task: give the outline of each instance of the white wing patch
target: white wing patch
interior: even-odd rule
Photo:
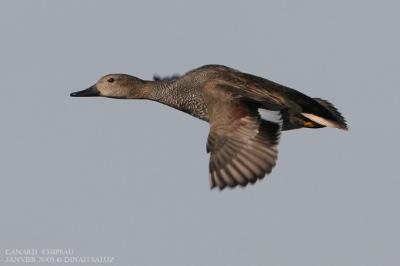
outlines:
[[[283,121],[282,119],[281,112],[279,111],[275,111],[259,108],[258,111],[262,119],[264,120],[278,124],[282,128]]]

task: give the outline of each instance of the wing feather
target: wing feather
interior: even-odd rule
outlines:
[[[217,86],[213,86],[212,90],[206,90],[206,101],[209,113],[210,131],[207,143],[207,151],[211,153],[210,158],[210,177],[211,187],[217,187],[222,190],[226,187],[245,186],[250,183],[252,184],[261,179],[272,170],[276,163],[277,157],[277,145],[279,140],[281,124],[272,122],[263,119],[258,112],[258,108],[252,106],[247,103],[242,103],[230,97],[230,90],[226,91],[226,85],[222,89]],[[225,96],[228,100],[222,100]]]

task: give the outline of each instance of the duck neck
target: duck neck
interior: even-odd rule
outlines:
[[[148,99],[154,101],[170,106],[174,108],[181,109],[182,107],[182,103],[179,96],[179,87],[176,81],[166,80],[159,80],[157,81],[149,81],[147,84],[148,88]]]
[[[207,108],[202,95],[201,90],[196,86],[195,82],[188,82],[184,80],[178,80],[168,80],[150,81],[146,83],[147,91],[147,95],[146,99],[152,100],[169,106],[189,114],[193,116],[203,120],[208,121],[208,113]]]

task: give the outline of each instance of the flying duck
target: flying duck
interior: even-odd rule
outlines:
[[[302,128],[316,128],[329,127],[347,130],[346,121],[337,109],[328,101],[318,98],[312,98],[300,92],[258,76],[246,73],[221,65],[206,65],[190,71],[181,76],[175,75],[168,78],[162,78],[155,76],[153,81],[143,80],[127,74],[110,74],[102,77],[90,88],[69,94],[73,97],[89,97],[96,96],[123,99],[145,99],[155,101],[177,109],[209,123],[210,127],[207,143],[207,151],[210,155],[209,167],[211,188],[217,187],[222,190],[226,187],[246,186],[255,182],[271,172],[276,163],[277,157],[277,147],[281,131]]]

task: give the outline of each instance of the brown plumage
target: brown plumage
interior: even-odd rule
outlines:
[[[156,75],[154,81],[146,81],[124,74],[113,74],[104,76],[94,85],[88,89],[70,94],[74,97],[99,96],[115,98],[142,99],[148,99],[168,105],[210,123],[210,131],[207,143],[207,152],[210,152],[210,183],[212,188],[217,187],[221,189],[226,187],[245,186],[262,178],[272,170],[276,163],[277,157],[277,146],[281,130],[287,130],[305,127],[309,128],[334,127],[347,130],[345,119],[333,105],[327,101],[317,98],[313,99],[293,89],[281,85],[260,77],[245,73],[220,65],[208,65],[193,70],[181,76],[175,75],[169,78],[162,79]]]

